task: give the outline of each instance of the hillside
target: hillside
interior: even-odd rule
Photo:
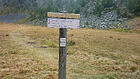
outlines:
[[[68,33],[68,41],[67,54],[68,52],[67,59],[67,78],[70,79],[139,79],[140,77],[140,35],[139,33],[127,32],[118,32],[106,30],[88,29],[82,29],[70,30],[69,28]],[[10,24],[6,23],[0,23],[0,79],[24,79],[22,78],[28,79],[32,78],[43,79],[57,79],[58,71],[58,36],[59,30],[57,29],[52,29],[45,27],[37,26],[37,27],[29,25]]]
[[[46,21],[47,19],[47,12],[60,12],[64,9],[69,13],[76,13],[81,14],[81,27],[95,28],[102,29],[118,28],[129,29],[133,29],[127,24],[124,23],[130,20],[129,19],[136,17],[140,15],[140,0],[0,0],[0,13],[1,15],[12,14],[25,14],[29,16],[20,22],[21,23],[31,24],[38,25],[47,25]]]
[[[137,17],[133,19],[129,22],[128,23],[129,25],[136,29],[135,31],[140,33],[140,17]]]
[[[29,13],[38,7],[38,5],[36,1],[37,0],[0,0],[0,13],[1,15],[14,14],[28,14]]]

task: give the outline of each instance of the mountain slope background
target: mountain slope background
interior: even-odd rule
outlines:
[[[47,12],[60,12],[65,9],[67,12],[72,13],[77,13],[81,14],[81,27],[98,28],[108,29],[109,28],[116,28],[133,29],[127,23],[127,22],[129,19],[140,15],[140,0],[0,0],[0,13],[1,15],[14,14],[25,14],[29,16],[20,21],[20,23],[25,23],[37,25],[47,25],[46,20],[47,22]]]
[[[0,10],[1,12],[0,13],[4,15],[9,14],[17,14],[17,13],[21,14],[25,13],[23,14],[28,13],[32,11],[36,8],[38,7],[36,0],[0,0],[1,5],[0,3],[1,6]]]

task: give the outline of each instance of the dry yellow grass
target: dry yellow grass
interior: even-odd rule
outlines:
[[[54,71],[56,68],[51,67],[49,62],[47,62],[40,57],[38,57],[33,54],[34,52],[34,50],[27,49],[27,46],[25,49],[24,43],[20,38],[20,41],[15,40],[16,36],[14,39],[13,37],[13,33],[18,32],[18,29],[22,26],[17,24],[12,24],[0,23],[0,79],[30,79],[30,78],[34,79],[38,78],[39,79],[46,79],[57,78],[57,74],[56,71]],[[17,36],[18,37],[22,38],[23,37]],[[17,43],[20,42],[22,43]]]
[[[69,46],[67,48],[67,78],[70,79],[139,79],[140,77],[140,35],[139,33],[135,33],[117,32],[106,30],[84,29],[80,29],[70,30],[69,28],[68,33],[68,42]],[[52,79],[57,79],[58,69],[58,50],[59,30],[57,29],[53,29],[45,27],[37,26],[26,25],[10,24],[2,24],[1,22],[0,27],[0,34],[2,35],[9,34],[8,39],[7,37],[3,38],[0,37],[1,40],[0,43],[1,50],[5,49],[9,49],[6,51],[16,51],[16,55],[15,53],[13,57],[9,52],[7,57],[11,58],[14,57],[23,64],[22,60],[24,60],[24,64],[25,63],[29,62],[31,64],[26,64],[24,65],[25,67],[19,65],[17,69],[19,73],[13,73],[16,72],[14,71],[0,71],[0,77],[3,78],[7,78],[11,79],[16,77],[14,76],[16,76],[27,79],[29,78]],[[5,64],[6,66],[10,64],[10,67],[12,67],[16,70],[12,64],[14,64],[17,62],[14,60],[8,60],[8,61],[13,63]],[[7,74],[3,74],[6,72],[12,73],[14,74],[11,75]],[[4,65],[0,65],[0,67],[2,70]],[[6,39],[7,41],[5,42],[2,40]],[[5,53],[1,56],[6,56]],[[0,61],[4,59],[0,58]],[[7,59],[5,58],[4,58],[5,61]],[[11,42],[9,43],[6,42]],[[70,43],[72,42],[73,44]],[[31,61],[28,60],[33,60]],[[30,65],[33,64],[32,66]]]

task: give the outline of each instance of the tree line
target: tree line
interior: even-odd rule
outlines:
[[[81,11],[84,9],[88,9],[92,7],[94,8],[90,9],[90,14],[93,15],[101,16],[102,14],[102,12],[108,12],[114,10],[116,10],[118,15],[121,17],[129,17],[135,15],[140,15],[140,0],[4,0],[0,0],[1,3],[3,3],[2,9],[0,11],[1,14],[19,13],[24,13],[32,16],[32,20],[37,19],[37,18],[41,20],[45,18],[47,14],[47,12],[60,12],[64,9],[68,11],[66,12],[73,13],[78,13],[86,15],[89,12],[87,11]],[[42,1],[43,4],[41,5],[39,5],[39,1],[40,2]],[[122,12],[122,8],[123,10],[125,12]],[[133,15],[128,15],[131,13]]]

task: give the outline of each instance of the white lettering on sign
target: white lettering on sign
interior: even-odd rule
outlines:
[[[60,38],[60,47],[66,47],[66,38]]]
[[[78,19],[67,19],[53,18],[48,18],[48,27],[51,28],[71,28],[75,29],[80,28],[80,20]]]

